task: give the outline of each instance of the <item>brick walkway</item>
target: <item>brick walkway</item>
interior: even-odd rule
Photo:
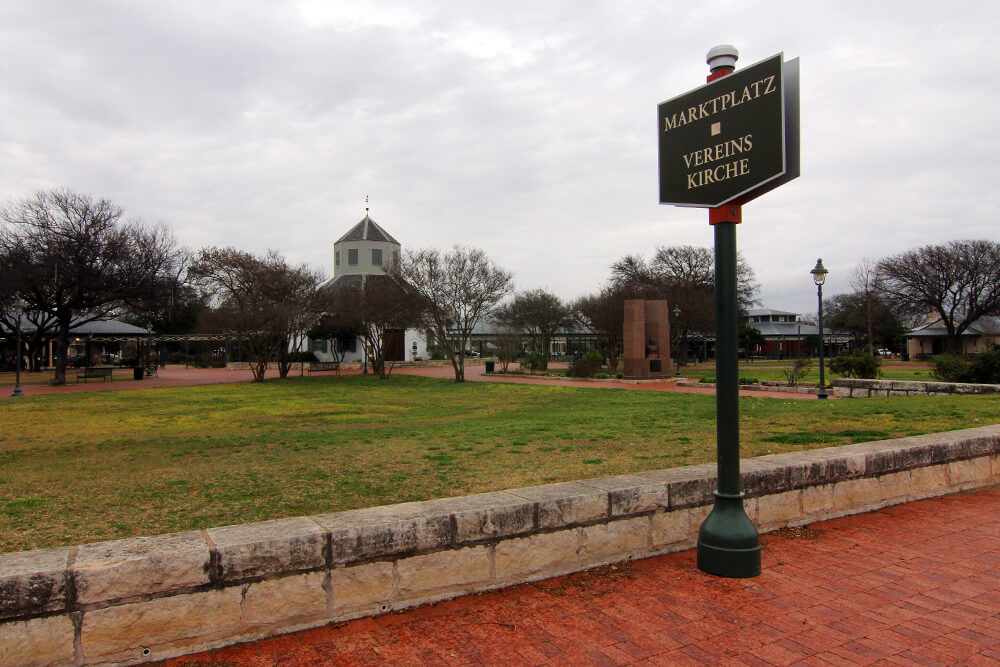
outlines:
[[[763,575],[751,580],[730,580],[711,577],[696,570],[693,550],[467,597],[397,613],[335,625],[165,662],[170,666],[203,664],[254,665],[708,665],[1000,665],[1000,487],[930,499],[763,536]]]

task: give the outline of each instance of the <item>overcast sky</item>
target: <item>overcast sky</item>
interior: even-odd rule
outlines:
[[[806,313],[817,310],[809,271],[820,256],[831,272],[826,295],[847,291],[848,273],[862,256],[882,257],[929,243],[976,238],[998,240],[1000,78],[995,45],[1000,3],[990,1],[682,2],[463,2],[187,1],[153,2],[5,0],[0,6],[0,200],[19,200],[40,189],[63,187],[114,200],[135,217],[168,224],[185,246],[230,245],[255,252],[271,249],[332,274],[332,243],[364,216],[367,195],[372,217],[408,248],[478,245],[514,274],[518,289],[545,288],[568,300],[596,290],[608,279],[610,263],[627,254],[651,255],[657,245],[713,245],[706,210],[658,205],[656,104],[705,83],[707,50],[718,44],[735,44],[743,67],[780,52],[801,59],[801,177],[745,206],[737,244],[757,274],[764,306]]]

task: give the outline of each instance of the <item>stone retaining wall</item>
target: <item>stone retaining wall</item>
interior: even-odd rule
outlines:
[[[923,381],[880,380],[870,379],[844,379],[833,380],[834,395],[841,397],[877,397],[900,396],[967,394],[991,394],[1000,393],[1000,385],[988,384],[954,383]]]
[[[444,499],[62,548],[0,555],[0,665],[131,664],[174,656],[575,571],[615,561],[645,557],[694,546],[700,524],[711,508],[717,468],[711,464]],[[1000,482],[1000,425],[975,429],[749,459],[742,463],[747,512],[762,532]]]

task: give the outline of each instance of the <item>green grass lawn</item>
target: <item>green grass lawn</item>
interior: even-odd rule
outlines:
[[[708,395],[450,381],[399,375],[384,383],[367,375],[205,386],[36,396],[0,403],[0,551],[13,551],[207,527],[701,463],[715,460],[715,397]],[[841,400],[827,402],[764,398],[741,398],[743,456],[792,451],[1000,422],[1000,400],[971,396]]]

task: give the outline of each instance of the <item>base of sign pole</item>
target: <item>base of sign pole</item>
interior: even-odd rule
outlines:
[[[700,528],[697,546],[697,565],[700,570],[718,576],[734,578],[750,578],[761,574],[761,550],[758,532],[746,514],[743,505],[744,494],[723,494],[716,491],[714,508]]]

